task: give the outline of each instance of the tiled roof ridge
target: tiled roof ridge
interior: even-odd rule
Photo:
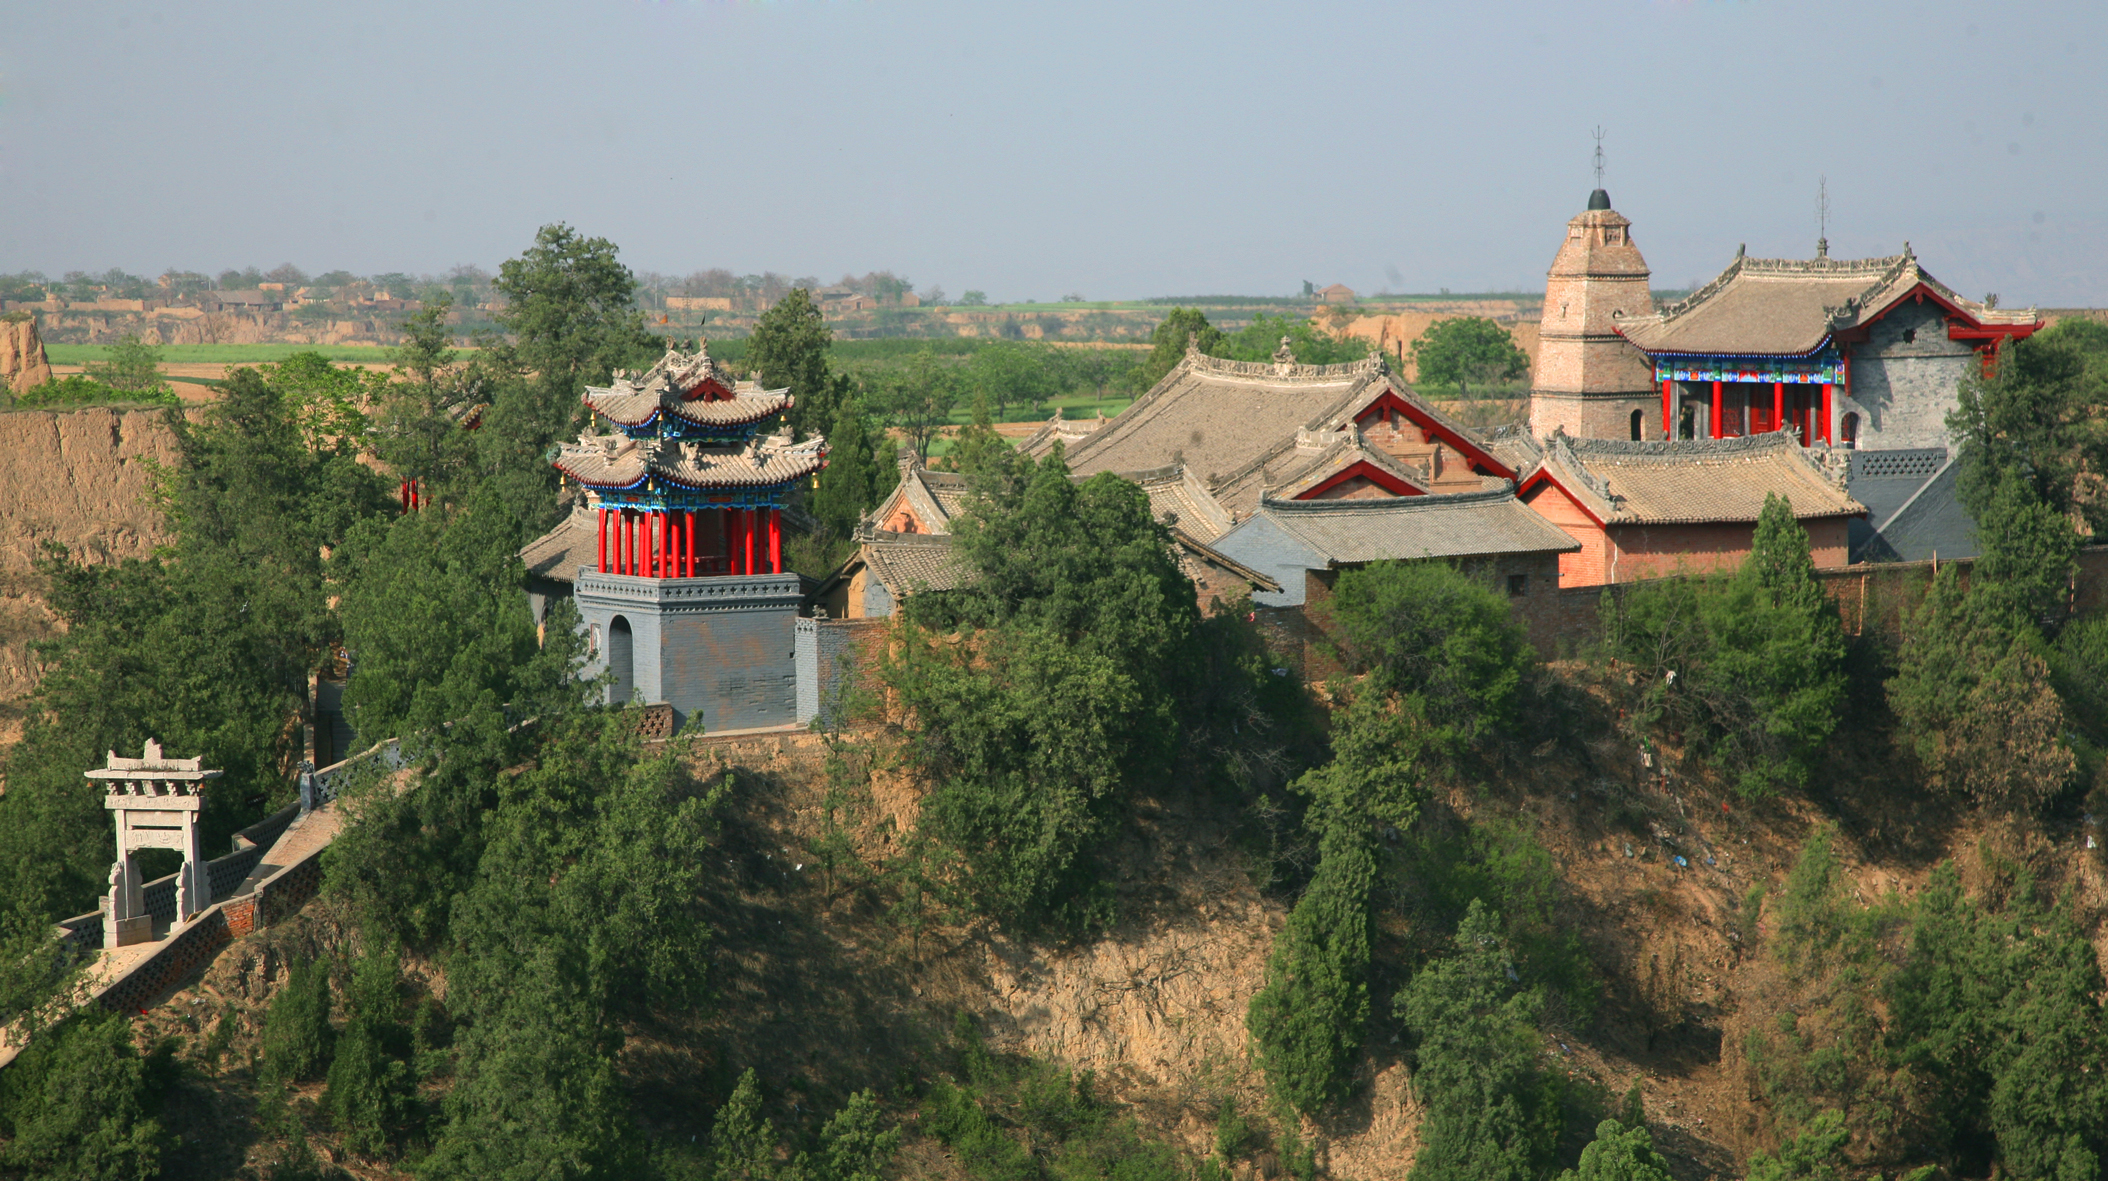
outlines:
[[[1799,447],[1796,433],[1790,429],[1722,439],[1643,440],[1636,441],[1568,436],[1556,428],[1550,442],[1578,457],[1593,455],[1693,458],[1697,457],[1761,452],[1788,447]]]
[[[1515,484],[1503,478],[1498,486],[1465,492],[1431,493],[1416,496],[1373,499],[1289,500],[1262,495],[1260,505],[1261,511],[1299,513],[1324,512],[1364,512],[1433,511],[1484,502],[1491,503],[1515,498]]]
[[[1301,431],[1284,437],[1245,465],[1212,480],[1203,481],[1210,490],[1226,488],[1246,478],[1256,471],[1262,472],[1282,454],[1297,448],[1302,431],[1322,430],[1326,421],[1335,417],[1358,400],[1369,388],[1369,382],[1358,382],[1339,398],[1306,421]],[[1411,396],[1408,388],[1390,382],[1393,387]],[[1389,376],[1380,367],[1370,374]],[[1426,405],[1416,397],[1411,397],[1416,404]]]
[[[1355,462],[1366,462],[1425,492],[1430,486],[1431,476],[1378,448],[1371,446],[1358,426],[1352,424],[1307,462],[1262,488],[1262,500],[1274,490],[1294,488],[1327,478],[1334,468],[1342,470],[1349,465],[1341,462],[1343,452],[1356,457]]]
[[[1849,277],[1862,274],[1870,276],[1872,281],[1863,295],[1888,284],[1907,266],[1915,263],[1915,256],[1907,247],[1898,255],[1864,259],[1777,259],[1748,257],[1741,249],[1725,269],[1711,281],[1682,299],[1659,308],[1651,317],[1665,326],[1704,303],[1740,274],[1793,275]]]
[[[1317,380],[1332,380],[1353,376],[1373,376],[1387,371],[1387,365],[1382,352],[1374,350],[1361,360],[1327,365],[1311,365],[1293,362],[1253,362],[1230,360],[1201,353],[1191,347],[1180,363],[1192,372],[1202,372],[1228,376],[1244,376],[1278,378],[1284,377]]]

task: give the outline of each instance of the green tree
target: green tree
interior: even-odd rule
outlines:
[[[1835,1111],[1818,1115],[1808,1129],[1781,1147],[1778,1154],[1757,1153],[1750,1160],[1745,1181],[1841,1181],[1843,1175],[1836,1166],[1851,1138],[1841,1116]]]
[[[1583,1151],[1577,1168],[1562,1171],[1559,1181],[1673,1181],[1668,1165],[1655,1150],[1651,1136],[1645,1128],[1636,1124],[1629,1127],[1614,1119],[1606,1119],[1598,1125],[1594,1139]]]
[[[2010,601],[1980,582],[1964,593],[1954,566],[1942,571],[1910,622],[1898,659],[1898,674],[1887,683],[1887,699],[1932,785],[1994,806],[2033,810],[2059,791],[2076,770],[2076,758],[2065,738],[2065,718],[2038,635],[2010,609]]]
[[[960,299],[960,306],[975,307],[987,306],[988,300],[986,293],[979,290],[967,290]]]
[[[532,247],[502,264],[492,287],[505,306],[494,315],[511,339],[482,338],[476,359],[455,379],[457,386],[490,404],[474,437],[485,479],[499,486],[509,512],[521,522],[523,541],[555,523],[557,475],[546,459],[549,447],[574,435],[590,416],[580,399],[586,385],[609,382],[613,369],[647,366],[663,351],[664,342],[649,332],[635,304],[637,282],[607,239],[583,237],[565,224],[542,226]]]
[[[768,1181],[780,1175],[776,1160],[777,1138],[772,1122],[761,1114],[761,1096],[756,1072],[750,1067],[742,1073],[732,1093],[714,1115],[711,1133],[711,1181]]]
[[[1059,393],[1058,364],[1045,346],[1036,347],[1006,342],[998,342],[974,352],[967,366],[966,383],[978,396],[986,396],[998,414],[1006,414],[1011,406],[1038,407]]]
[[[142,1181],[159,1175],[159,1161],[169,1144],[155,1113],[172,1067],[168,1046],[143,1059],[132,1047],[130,1024],[122,1015],[90,1011],[74,1018],[28,1046],[0,1077],[0,1167],[13,1176],[121,1181]]]
[[[660,351],[661,342],[646,330],[641,312],[634,307],[637,283],[629,269],[617,260],[617,246],[604,238],[586,238],[562,223],[541,227],[532,246],[519,257],[505,261],[492,285],[506,305],[494,316],[516,339],[517,360],[545,389],[573,401],[586,383],[607,380],[613,368],[641,364]]]
[[[1517,990],[1511,958],[1499,933],[1500,919],[1474,900],[1454,939],[1457,953],[1421,969],[1395,999],[1397,1013],[1417,1040],[1414,1086],[1426,1107],[1419,1150],[1411,1174],[1413,1181],[1525,1180],[1545,1168],[1560,1127],[1560,1090],[1556,1081],[1536,1069],[1541,1043],[1535,1027],[1543,1003],[1537,990]]]
[[[1319,332],[1311,319],[1271,315],[1261,312],[1239,332],[1224,335],[1208,352],[1212,355],[1234,360],[1255,362],[1270,361],[1285,337],[1297,363],[1317,365],[1348,363],[1361,360],[1369,354],[1370,344],[1365,340],[1343,336],[1336,337]]]
[[[874,405],[891,425],[902,434],[921,462],[927,464],[931,442],[948,420],[960,397],[958,373],[939,359],[934,350],[925,347],[910,356],[901,374],[880,380]]]
[[[902,1138],[900,1128],[881,1128],[882,1115],[873,1092],[866,1089],[851,1094],[845,1105],[826,1121],[821,1130],[819,1150],[815,1157],[805,1162],[805,1173],[816,1181],[881,1181],[887,1167],[898,1151]]]
[[[1081,919],[1074,906],[1096,892],[1081,863],[1119,791],[1164,770],[1178,742],[1173,673],[1192,652],[1199,617],[1191,584],[1179,573],[1139,486],[1106,474],[1076,485],[1057,453],[1039,464],[1024,456],[976,479],[981,491],[955,523],[954,545],[976,575],[965,589],[910,598],[909,617],[922,625],[974,630],[973,644],[935,644],[911,637],[885,674],[920,722],[913,755],[935,786],[923,805],[923,829],[965,862],[967,894],[1002,918],[1029,923]]]
[[[126,396],[167,394],[169,390],[159,371],[161,351],[158,345],[144,343],[137,333],[127,333],[109,346],[104,359],[83,365],[83,376]]]
[[[1638,721],[1651,727],[1670,722],[1695,734],[1695,746],[1736,774],[1740,790],[1751,798],[1808,782],[1817,754],[1835,730],[1846,688],[1842,624],[1814,576],[1808,539],[1786,500],[1768,495],[1754,535],[1752,553],[1732,576],[1699,580],[1674,578],[1636,585],[1621,595],[1605,594],[1601,608],[1611,652],[1635,666]]]
[[[1189,342],[1202,353],[1213,355],[1221,345],[1223,337],[1199,309],[1176,308],[1152,331],[1150,352],[1130,370],[1129,384],[1138,395],[1151,389],[1169,373],[1186,354]]]
[[[828,356],[832,333],[806,288],[795,288],[761,315],[746,345],[746,362],[766,388],[788,388],[794,401],[786,419],[801,438],[831,425],[848,394],[847,383],[830,374]]]
[[[1352,1062],[1359,1057],[1368,1010],[1369,898],[1376,871],[1367,825],[1352,816],[1327,811],[1316,874],[1288,918],[1269,956],[1264,987],[1251,1000],[1246,1020],[1259,1063],[1274,1094],[1300,1112],[1313,1115],[1344,1092]]]
[[[1511,615],[1507,599],[1476,579],[1443,562],[1381,562],[1340,572],[1329,609],[1354,666],[1370,670],[1381,690],[1397,693],[1414,716],[1423,722],[1437,748],[1454,753],[1509,723],[1521,683],[1536,661],[1522,627]]]
[[[1781,785],[1801,786],[1808,780],[1817,753],[1835,730],[1846,690],[1843,625],[1815,577],[1808,535],[1795,518],[1788,500],[1768,494],[1754,533],[1752,551],[1732,579],[1704,604],[1713,649],[1703,671],[1707,686],[1716,694],[1735,697],[1738,710],[1718,712],[1714,718],[1731,741],[1731,758],[1742,767],[1740,790],[1753,797]]]
[[[1530,361],[1527,354],[1515,344],[1512,336],[1505,328],[1488,318],[1466,316],[1438,321],[1427,328],[1409,347],[1415,361],[1419,380],[1427,384],[1455,387],[1460,396],[1467,396],[1473,387],[1483,388],[1512,382],[1528,373]]]
[[[379,741],[441,726],[479,706],[514,708],[529,717],[539,706],[576,693],[570,678],[584,658],[583,643],[569,624],[576,612],[565,604],[553,607],[540,641],[526,600],[524,568],[518,559],[519,529],[494,490],[483,488],[464,506],[445,505],[387,520],[368,520],[352,531],[333,560],[341,582],[344,637],[357,665],[345,692],[345,716],[363,740]]]
[[[300,1082],[320,1075],[329,1064],[335,1036],[330,1021],[330,967],[328,961],[311,959],[294,962],[285,983],[267,1011],[261,1042],[263,1065],[267,1074],[281,1082]]]
[[[2108,399],[2108,331],[2074,318],[2004,348],[1994,379],[1968,378],[1962,382],[1957,408],[1947,423],[1958,441],[1961,465],[1960,496],[1985,531],[1984,511],[1995,498],[2007,497],[2017,504],[2041,503],[2059,517],[2083,514],[2096,534],[2108,530],[2108,499],[2098,495],[2098,482],[2108,470],[2108,427],[2097,411]],[[2007,491],[2003,486],[2016,479],[2026,487],[2025,495]]]
[[[380,1155],[406,1123],[414,1097],[414,1078],[410,1063],[411,1031],[401,1020],[400,969],[397,954],[375,940],[365,954],[354,960],[345,999],[346,1022],[336,1042],[325,1101],[334,1125],[352,1151],[371,1157]]]

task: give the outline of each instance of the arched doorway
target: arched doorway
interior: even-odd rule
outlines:
[[[1630,441],[1642,441],[1643,437],[1645,411],[1640,409],[1636,409],[1631,412],[1630,419]]]
[[[1855,447],[1859,428],[1860,418],[1856,412],[1844,414],[1841,425],[1841,442],[1848,447]]]
[[[631,627],[625,618],[619,615],[614,617],[609,626],[607,648],[608,666],[611,673],[610,700],[612,704],[625,705],[631,701],[635,693],[634,674],[633,640]]]

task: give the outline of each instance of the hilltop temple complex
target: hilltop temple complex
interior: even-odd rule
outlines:
[[[1898,255],[1858,260],[1832,259],[1822,239],[1812,259],[1755,259],[1740,250],[1719,276],[1675,304],[1656,308],[1648,284],[1649,271],[1625,219],[1599,187],[1572,221],[1548,274],[1539,349],[1532,375],[1529,433],[1542,445],[1556,437],[1630,442],[1723,441],[1781,432],[1837,474],[1840,488],[1863,489],[1861,515],[1850,527],[1849,561],[1973,554],[1972,532],[1952,500],[1954,445],[1946,426],[1966,374],[1993,374],[2004,346],[2044,326],[2036,312],[1999,309],[1995,297],[1970,301],[1931,276],[1906,243]],[[1653,466],[1676,463],[1674,445]]]
[[[1826,241],[1806,260],[1734,258],[1720,275],[1680,301],[1658,307],[1632,226],[1599,187],[1570,223],[1548,274],[1526,425],[1484,435],[1451,417],[1392,372],[1381,353],[1348,364],[1302,365],[1285,340],[1269,362],[1239,362],[1188,351],[1165,377],[1114,418],[1050,421],[1018,445],[1035,458],[1060,447],[1075,480],[1107,473],[1135,482],[1201,604],[1232,603],[1293,614],[1329,596],[1339,571],[1386,560],[1441,559],[1473,572],[1509,595],[1541,644],[1555,641],[1564,590],[1735,567],[1748,552],[1766,500],[1783,497],[1808,532],[1816,566],[1974,554],[1974,527],[1957,501],[1954,443],[1945,424],[1968,374],[1993,374],[2006,347],[2041,328],[2040,316],[1962,297],[1929,274],[1911,251],[1865,260],[1830,259]],[[523,550],[538,620],[559,597],[575,601],[591,652],[587,674],[608,676],[610,699],[670,710],[669,726],[733,730],[802,724],[823,713],[845,639],[918,594],[957,591],[975,576],[953,544],[954,523],[973,498],[969,481],[902,455],[898,486],[857,526],[854,554],[822,579],[786,569],[783,516],[826,463],[825,440],[796,441],[778,425],[791,395],[736,379],[701,347],[584,392],[598,426],[552,455],[574,499],[570,518]]]

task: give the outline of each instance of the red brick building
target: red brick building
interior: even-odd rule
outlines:
[[[1556,431],[1540,463],[1520,482],[1520,499],[1579,543],[1580,551],[1560,555],[1559,585],[1567,588],[1734,568],[1750,551],[1756,522],[1768,493],[1786,497],[1809,536],[1817,568],[1847,565],[1849,524],[1867,512],[1784,431],[1728,440],[1640,442],[1570,438]]]

